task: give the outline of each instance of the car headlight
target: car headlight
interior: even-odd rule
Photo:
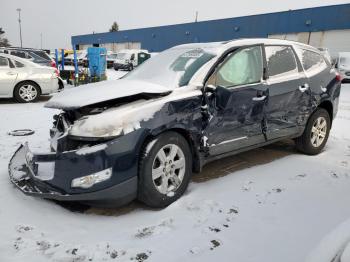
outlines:
[[[68,132],[68,136],[79,138],[77,139],[99,140],[105,140],[115,138],[121,135],[123,131],[123,127],[117,127],[114,125],[97,125],[92,121],[87,118],[81,120],[75,121],[74,126],[73,124]]]
[[[86,176],[81,177],[73,179],[71,183],[71,187],[77,188],[81,188],[86,189],[91,187],[96,184],[107,180],[111,178],[112,174],[112,168],[108,168],[99,172]]]

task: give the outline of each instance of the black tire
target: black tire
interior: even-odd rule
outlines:
[[[138,195],[138,199],[147,205],[152,207],[159,208],[167,206],[174,202],[183,195],[187,188],[192,174],[192,156],[190,147],[184,137],[177,133],[170,131],[162,134],[147,143],[143,150],[139,166],[139,176]],[[182,150],[185,161],[184,175],[181,183],[176,190],[170,193],[164,194],[157,189],[152,177],[152,169],[158,153],[164,147],[169,145],[175,145]],[[159,178],[163,180],[163,177]],[[169,178],[170,183],[172,183]]]
[[[302,135],[299,137],[295,139],[296,147],[299,151],[308,155],[315,155],[320,153],[323,149],[328,139],[330,131],[331,125],[331,120],[329,114],[326,110],[322,108],[318,108],[309,118],[304,131]],[[314,146],[311,141],[312,133],[312,129],[316,122],[318,118],[322,118],[325,119],[326,123],[326,134],[321,144],[317,146]]]
[[[130,64],[128,70],[131,71],[133,70],[133,64]]]
[[[41,90],[39,86],[35,83],[30,81],[24,81],[18,84],[17,84],[14,90],[14,97],[17,102],[21,103],[25,103],[36,102],[39,98],[41,94]],[[32,99],[30,99],[26,100],[22,98],[20,94],[21,90],[21,88],[29,85],[34,88],[36,92],[36,96]]]

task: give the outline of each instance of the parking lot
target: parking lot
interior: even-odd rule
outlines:
[[[108,209],[90,208],[79,205],[63,205],[51,201],[25,196],[11,184],[8,178],[7,166],[12,154],[21,143],[28,141],[33,151],[44,152],[48,150],[49,130],[55,110],[42,107],[49,97],[42,97],[39,103],[19,104],[9,99],[0,100],[1,123],[0,128],[0,233],[0,261],[78,261],[215,261],[304,261],[320,243],[325,236],[350,217],[349,203],[350,193],[348,189],[350,185],[350,84],[343,84],[341,92],[339,110],[324,152],[316,156],[306,156],[297,152],[292,141],[285,141],[213,162],[207,165],[202,173],[194,175],[187,191],[183,197],[168,207],[160,210],[151,209],[142,204],[135,202],[119,209]],[[7,134],[10,130],[32,128],[36,133],[27,137],[14,137]],[[121,77],[112,70],[108,70],[109,79]]]

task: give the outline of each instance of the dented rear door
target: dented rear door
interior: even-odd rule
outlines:
[[[276,139],[281,137],[290,136],[298,133],[300,129],[300,125],[304,111],[309,111],[310,103],[310,99],[309,82],[304,73],[292,47],[290,46],[265,46],[266,56],[269,79],[267,81],[269,92],[269,94],[266,105],[266,135],[268,140]]]

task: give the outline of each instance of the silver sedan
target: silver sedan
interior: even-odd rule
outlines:
[[[14,98],[19,102],[23,103],[30,102],[35,102],[41,95],[45,95],[57,92],[59,88],[58,75],[57,69],[36,64],[30,61],[6,54],[0,54],[0,98]]]

